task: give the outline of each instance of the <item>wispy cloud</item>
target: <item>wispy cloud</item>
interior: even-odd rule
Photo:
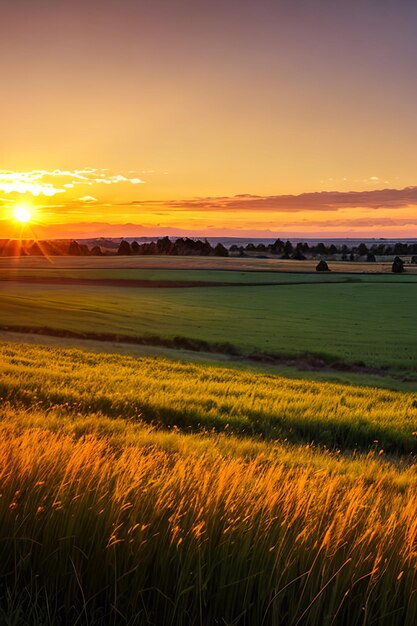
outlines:
[[[98,201],[97,198],[87,195],[86,196],[80,197],[79,200],[80,202],[87,203],[93,203]]]
[[[201,197],[183,200],[175,200],[133,201],[132,204],[147,208],[164,208],[172,210],[191,211],[265,211],[290,212],[317,211],[331,212],[349,208],[365,208],[370,209],[393,208],[404,208],[417,205],[417,185],[401,189],[383,189],[379,190],[342,192],[334,191],[326,191],[293,195],[272,195],[264,196],[248,194],[241,194],[233,196],[207,197]]]
[[[100,169],[96,168],[83,168],[85,169],[67,170],[56,169],[54,170],[43,170],[21,171],[0,170],[0,192],[8,194],[30,194],[34,196],[42,196],[51,197],[58,194],[64,193],[78,185],[92,186],[98,184],[113,185],[122,183],[126,183],[134,185],[142,184],[145,182],[136,176],[125,175],[120,173],[112,174],[105,168]]]
[[[347,219],[338,219],[322,221],[318,220],[304,220],[288,222],[284,224],[285,228],[295,228],[299,229],[308,226],[308,228],[348,228],[357,228],[370,227],[374,228],[403,227],[413,227],[417,226],[417,217],[398,218],[382,217],[375,216],[377,217],[367,217]]]

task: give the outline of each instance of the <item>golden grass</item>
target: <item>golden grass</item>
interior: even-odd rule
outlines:
[[[277,462],[248,461],[192,455],[172,454],[156,449],[141,450],[132,446],[116,452],[103,440],[91,437],[76,441],[68,436],[37,430],[1,438],[0,447],[0,537],[8,544],[0,564],[1,582],[33,597],[35,586],[50,603],[57,599],[71,619],[83,614],[100,619],[100,607],[107,607],[112,620],[119,611],[127,623],[190,624],[390,624],[414,624],[417,617],[416,577],[417,499],[415,489],[394,490],[359,478],[353,485],[337,473],[285,466]]]
[[[417,393],[396,392],[371,388],[289,379],[271,375],[158,359],[150,357],[137,359],[119,355],[89,354],[80,350],[60,349],[23,345],[0,344],[0,393],[6,398],[32,406],[38,405],[48,409],[56,405],[64,405],[82,413],[100,412],[108,416],[137,419],[160,425],[175,426],[191,431],[212,430],[228,430],[239,434],[260,436],[269,439],[286,439],[293,442],[312,441],[332,447],[368,450],[377,447],[389,452],[415,452],[417,448]]]
[[[344,423],[358,415],[365,423],[376,424],[382,415],[388,432],[415,426],[415,395],[289,380],[268,376],[151,359],[138,359],[35,347],[1,346],[0,479],[0,623],[19,625],[93,624],[99,626],[127,624],[262,626],[414,626],[417,620],[417,472],[412,457],[382,454],[379,443],[350,453],[273,440],[263,431],[255,438],[247,436],[251,415],[285,415],[289,428],[313,415],[318,437],[343,415]],[[218,425],[227,424],[229,415],[235,416],[234,428],[209,429],[210,420],[219,415]]]

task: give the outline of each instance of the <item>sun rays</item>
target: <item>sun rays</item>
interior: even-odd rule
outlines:
[[[31,221],[32,215],[32,210],[26,205],[17,205],[13,210],[13,216],[15,220],[21,224],[27,224]]]

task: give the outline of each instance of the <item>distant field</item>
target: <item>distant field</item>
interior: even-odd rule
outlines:
[[[411,452],[416,450],[417,394],[296,381],[271,376],[149,358],[142,359],[23,345],[0,344],[0,545],[4,547],[0,561],[0,622],[20,626],[54,626],[61,624],[194,626],[198,624],[237,626],[301,626],[414,626],[417,620],[416,554],[417,528],[417,473]]]
[[[0,281],[14,281],[18,280],[31,281],[99,281],[120,282],[121,286],[141,281],[151,283],[182,283],[190,282],[195,283],[246,284],[341,283],[348,282],[417,283],[417,274],[407,273],[395,276],[392,272],[379,274],[365,273],[357,273],[353,276],[348,273],[337,272],[325,273],[302,271],[265,270],[255,269],[251,270],[213,269],[198,269],[194,267],[179,269],[175,267],[157,269],[135,268],[58,268],[54,267],[32,268],[23,267],[13,268],[4,268],[0,266]]]
[[[49,259],[42,257],[16,257],[0,258],[0,268],[10,268],[17,267],[21,268],[78,269],[175,269],[256,271],[293,272],[314,272],[318,261],[300,261],[276,259],[248,258],[237,258],[154,256],[115,256],[104,257],[53,257]],[[370,263],[333,261],[328,263],[333,272],[351,273],[383,273],[390,274],[392,263]],[[407,272],[417,274],[417,265],[407,267]]]
[[[349,363],[361,362],[368,366],[380,368],[399,368],[409,372],[417,369],[417,334],[415,330],[415,312],[417,305],[417,286],[394,277],[383,283],[381,276],[359,282],[333,283],[333,276],[329,282],[304,284],[304,279],[298,284],[293,275],[282,275],[291,283],[272,286],[213,287],[192,289],[130,288],[77,285],[44,285],[4,281],[1,286],[0,303],[0,326],[44,327],[83,333],[105,333],[136,338],[158,338],[165,340],[177,337],[206,342],[211,345],[228,343],[243,354],[262,352],[278,356],[310,354],[321,355],[327,360],[340,359]]]

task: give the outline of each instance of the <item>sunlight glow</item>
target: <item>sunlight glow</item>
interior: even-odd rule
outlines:
[[[23,223],[28,223],[31,219],[31,211],[25,206],[18,206],[14,209],[13,213],[14,217],[18,222]]]

